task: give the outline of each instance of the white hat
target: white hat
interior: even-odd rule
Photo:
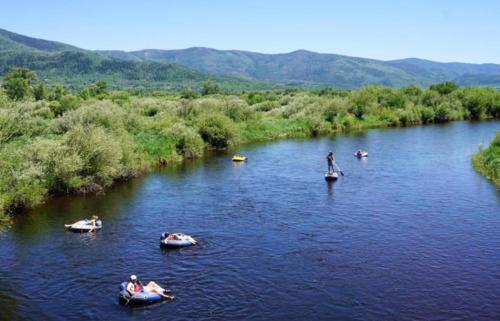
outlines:
[[[137,276],[135,275],[131,275],[130,278],[131,281],[136,281],[137,280]]]

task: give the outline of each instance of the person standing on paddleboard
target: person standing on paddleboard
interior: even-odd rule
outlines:
[[[330,173],[334,172],[334,165],[335,159],[332,151],[331,150],[328,154],[327,158],[328,166],[328,173]]]

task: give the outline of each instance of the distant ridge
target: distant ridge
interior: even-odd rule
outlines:
[[[492,85],[499,84],[500,65],[491,64],[443,63],[415,58],[387,61],[332,54],[317,53],[305,50],[299,50],[282,54],[265,54],[253,52],[233,50],[219,50],[201,47],[195,47],[179,50],[169,50],[149,49],[129,52],[119,51],[97,51],[100,55],[134,61],[168,61],[213,74],[246,77],[258,80],[277,82],[288,84],[317,85],[330,85],[342,88],[352,88],[372,84],[380,84],[397,87],[413,84],[427,86],[434,83],[452,80],[461,84],[478,85]]]
[[[226,89],[246,89],[250,90],[268,88],[273,86],[253,80],[224,76],[215,76],[170,62],[142,61],[138,59],[134,61],[104,57],[94,52],[62,43],[23,36],[0,28],[0,77],[4,75],[13,67],[26,67],[35,71],[39,77],[50,84],[61,83],[70,88],[77,89],[100,80],[106,80],[111,88],[136,89],[160,89],[175,90],[187,88],[199,89],[204,80],[213,79]]]
[[[235,50],[221,50],[199,47],[176,50],[149,49],[129,52],[117,50],[90,51],[63,43],[33,38],[0,29],[0,77],[14,66],[24,66],[35,70],[40,77],[52,83],[60,82],[72,87],[78,88],[101,79],[107,80],[113,88],[166,89],[199,88],[204,80],[213,79],[226,89],[249,90],[280,88],[284,86],[353,88],[375,84],[397,87],[412,85],[427,86],[431,84],[450,80],[462,85],[500,86],[500,65],[495,64],[443,63],[415,58],[388,61],[332,54],[319,53],[303,50],[280,54],[265,54],[254,52]]]

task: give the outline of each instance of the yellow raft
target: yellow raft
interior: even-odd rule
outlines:
[[[247,157],[239,155],[235,155],[232,157],[232,161],[236,162],[240,162],[247,161]]]

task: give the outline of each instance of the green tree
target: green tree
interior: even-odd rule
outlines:
[[[220,93],[220,89],[217,83],[214,82],[210,80],[207,80],[203,82],[202,88],[202,92],[201,92],[203,96],[207,95],[216,94]]]
[[[108,87],[107,82],[103,80],[100,80],[96,82],[95,87],[95,94],[98,95],[102,95],[107,93],[107,89]]]
[[[188,89],[181,92],[181,98],[186,99],[194,99],[199,97],[199,94],[196,92],[190,89]]]
[[[47,99],[49,96],[49,90],[46,84],[42,82],[33,88],[33,92],[34,98],[38,101]]]
[[[429,89],[432,90],[439,92],[442,95],[447,95],[459,88],[459,86],[455,84],[455,83],[451,81],[447,81],[447,82],[431,85]]]
[[[2,85],[8,97],[13,100],[21,100],[30,95],[31,89],[31,82],[37,78],[34,72],[27,68],[13,68],[5,77]]]
[[[51,96],[51,100],[58,100],[64,95],[66,91],[63,85],[59,84],[57,85],[56,85],[52,91]]]

